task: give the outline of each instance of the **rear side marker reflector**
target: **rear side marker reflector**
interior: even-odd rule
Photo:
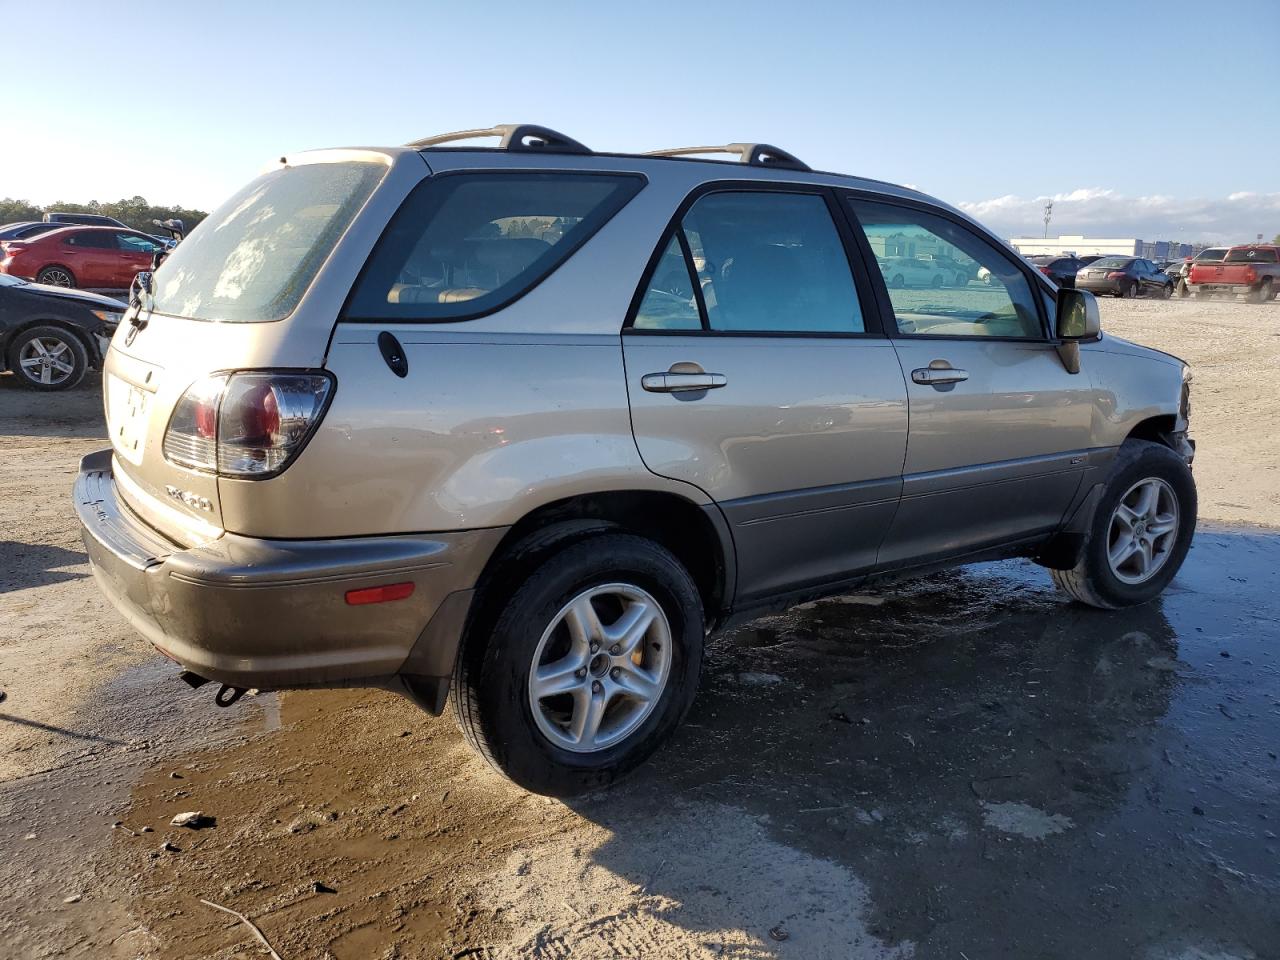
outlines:
[[[394,584],[347,591],[345,595],[347,605],[363,605],[402,600],[412,595],[415,585],[412,581]]]

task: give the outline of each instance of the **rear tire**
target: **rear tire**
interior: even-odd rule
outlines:
[[[893,289],[903,289],[905,285],[904,277],[900,274],[894,276],[888,285]]]
[[[1134,299],[1137,295],[1137,290],[1136,283],[1132,281],[1128,281],[1121,289],[1118,296],[1124,299]]]
[[[73,272],[68,268],[58,265],[51,265],[43,268],[38,272],[35,279],[37,283],[68,288],[77,288],[77,282]]]
[[[1161,594],[1182,565],[1194,534],[1197,512],[1197,492],[1190,468],[1170,448],[1155,442],[1130,439],[1122,445],[1092,519],[1085,544],[1077,564],[1071,570],[1051,570],[1053,582],[1075,600],[1094,607],[1112,609],[1144,603]],[[1144,496],[1153,496],[1148,509],[1142,509]]]
[[[636,535],[608,533],[574,543],[551,554],[496,612],[492,628],[467,637],[454,669],[455,716],[469,744],[499,772],[528,791],[567,798],[608,786],[650,757],[676,729],[693,700],[701,670],[704,623],[700,594],[685,568],[664,547]],[[655,611],[643,633],[632,631],[635,653],[627,653],[627,642],[608,632],[630,616],[646,616]]]
[[[1270,302],[1273,298],[1272,281],[1268,278],[1261,283],[1255,290],[1251,290],[1246,298],[1247,302],[1256,304]]]
[[[74,334],[63,328],[50,325],[42,325],[25,330],[16,336],[9,350],[8,365],[20,383],[27,388],[42,391],[58,391],[74,388],[85,378],[89,365],[88,352],[83,342]]]

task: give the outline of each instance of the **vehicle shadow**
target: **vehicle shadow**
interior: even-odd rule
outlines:
[[[1210,671],[1238,663],[1203,646],[1237,634],[1239,613],[1251,607],[1266,633],[1251,652],[1260,658],[1280,636],[1274,588],[1280,541],[1274,532],[1202,532],[1181,577],[1161,600],[1129,611],[1096,611],[1065,602],[1030,563],[990,564],[869,595],[820,602],[738,629],[712,645],[699,701],[674,743],[621,788],[570,805],[609,835],[590,855],[591,865],[640,886],[654,915],[715,956],[884,956],[915,949],[914,956],[1133,956],[1134,943],[1199,919],[1227,942],[1274,945],[1280,910],[1222,887],[1222,867],[1280,884],[1276,859],[1234,836],[1278,798],[1273,752],[1270,778],[1227,772],[1239,768],[1241,717],[1229,752],[1218,738],[1234,715],[1200,700],[1227,697]],[[1206,822],[1192,809],[1198,784],[1217,775],[1222,791],[1240,796],[1240,809],[1224,809],[1221,848],[1192,833]],[[1252,749],[1265,765],[1267,727],[1260,723]],[[1251,685],[1258,679],[1251,665],[1231,682]],[[1280,703],[1274,668],[1266,696]]]
[[[88,574],[82,570],[67,570],[62,568],[83,566],[87,556],[82,552],[51,545],[16,541],[0,541],[0,594],[41,586],[86,578]]]

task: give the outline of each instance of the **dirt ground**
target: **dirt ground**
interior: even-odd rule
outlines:
[[[267,957],[245,924],[200,902],[207,899],[249,916],[285,960],[304,958],[933,958],[1129,958],[1195,960],[1280,957],[1280,412],[1273,376],[1280,367],[1280,304],[1104,301],[1105,330],[1175,353],[1194,364],[1193,416],[1202,527],[1184,570],[1161,601],[1108,614],[1068,605],[1041,570],[1023,561],[988,564],[875,593],[820,602],[750,624],[714,641],[697,704],[675,741],[619,789],[569,804],[523,794],[466,751],[449,715],[435,720],[388,692],[353,690],[248,697],[231,710],[216,709],[209,687],[191,693],[98,596],[78,540],[68,492],[80,456],[105,446],[96,377],[68,395],[33,396],[0,376],[0,746],[0,958]],[[198,831],[168,825],[181,812],[200,811],[217,822]]]

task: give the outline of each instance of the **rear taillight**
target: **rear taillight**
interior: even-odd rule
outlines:
[[[175,407],[162,444],[165,458],[176,464],[229,477],[260,479],[278,475],[299,453],[318,424],[333,391],[333,378],[323,373],[244,372],[209,376],[191,385]]]
[[[1045,266],[1039,268],[1041,273],[1047,276],[1051,276],[1051,271],[1049,267]]]
[[[1251,284],[1257,282],[1258,276],[1256,270],[1250,266],[1245,269],[1244,274],[1246,283]]]
[[[1118,271],[1114,271],[1106,273],[1106,279],[1113,280],[1119,280],[1126,279],[1126,275],[1122,272]]]

